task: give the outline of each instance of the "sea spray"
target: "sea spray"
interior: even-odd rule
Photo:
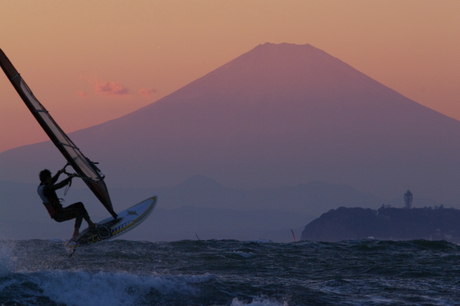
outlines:
[[[104,272],[90,273],[82,271],[78,272],[58,271],[52,271],[34,274],[35,281],[45,295],[58,304],[63,303],[67,305],[83,306],[116,305],[140,305],[149,293],[154,292],[158,294],[178,294],[193,295],[195,290],[188,286],[183,280],[159,276],[151,276],[135,275],[127,273],[108,273]]]
[[[12,269],[14,265],[14,258],[12,255],[12,251],[13,247],[11,245],[15,243],[11,241],[0,241],[0,277],[6,276]]]

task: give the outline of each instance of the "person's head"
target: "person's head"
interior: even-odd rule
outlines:
[[[39,174],[40,181],[41,183],[45,183],[49,177],[50,179],[51,177],[51,172],[47,169],[42,170]]]

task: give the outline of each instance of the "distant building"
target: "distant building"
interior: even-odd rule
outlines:
[[[408,191],[404,194],[405,208],[407,209],[411,209],[412,207],[413,194],[412,194],[410,190],[406,190]]]

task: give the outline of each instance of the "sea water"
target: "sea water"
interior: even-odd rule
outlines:
[[[119,240],[103,242],[96,245],[80,249],[69,259],[63,241],[33,240],[0,241],[0,305],[231,305],[235,306],[314,305],[460,305],[460,246],[442,241],[398,241],[359,240],[334,243],[310,242],[276,243],[265,241],[246,242],[230,240],[159,242],[142,242]]]

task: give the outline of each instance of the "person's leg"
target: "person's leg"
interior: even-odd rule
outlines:
[[[75,221],[73,237],[79,236],[79,229],[81,225],[83,218],[88,224],[89,228],[94,228],[95,224],[91,220],[82,202],[79,202],[68,206],[62,209],[54,218],[57,222],[61,222],[73,219],[75,218]]]
[[[74,230],[72,237],[74,238],[79,235],[79,228],[81,224],[83,218],[79,215],[77,210],[69,206],[69,207],[64,208],[60,211],[55,214],[54,219],[54,220],[58,222],[62,222],[74,219],[76,219],[75,223]]]
[[[87,211],[82,202],[78,202],[69,206],[69,209],[71,206],[72,210],[77,210],[77,219],[79,218],[78,223],[79,221],[78,228],[79,228],[83,218],[88,224],[89,228],[94,227],[95,225],[91,220]],[[76,223],[77,225],[77,221],[76,219]]]

